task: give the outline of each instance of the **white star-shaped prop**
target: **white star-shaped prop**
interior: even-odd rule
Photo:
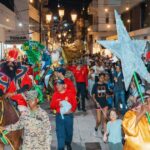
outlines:
[[[121,19],[117,12],[118,11],[115,11],[116,27],[117,28],[118,40],[114,41],[98,41],[98,43],[102,45],[106,48],[112,51],[121,61],[124,78],[126,90],[127,90],[129,86],[134,72],[138,73],[141,77],[150,83],[150,75],[147,70],[144,63],[141,58],[141,57],[144,52],[145,47],[147,42],[146,40],[132,40],[129,35],[125,28]]]

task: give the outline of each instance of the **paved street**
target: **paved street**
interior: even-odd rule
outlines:
[[[98,137],[96,137],[92,134],[94,133],[95,119],[94,107],[92,105],[91,101],[87,101],[87,110],[89,110],[85,113],[76,111],[78,112],[75,113],[74,126],[74,133],[73,142],[72,147],[73,145],[73,150],[108,150],[108,149],[107,145],[103,143],[102,138],[101,132],[100,131]],[[53,138],[52,145],[52,150],[56,150],[57,140],[56,141],[55,126],[55,118],[54,116],[50,114],[50,118],[52,127]],[[49,112],[48,104],[43,107]],[[10,150],[10,148],[8,147],[4,149],[6,150]]]

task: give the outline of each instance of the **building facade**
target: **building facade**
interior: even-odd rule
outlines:
[[[45,4],[48,3],[48,0],[42,1],[42,2],[39,0],[14,0],[14,7],[11,9],[14,10],[15,17],[14,20],[15,24],[13,30],[7,30],[5,34],[6,37],[4,41],[5,41],[5,48],[11,47],[14,45],[15,45],[20,49],[22,44],[26,41],[29,40],[33,40],[42,42],[43,41],[43,24],[42,20],[43,16],[42,17],[42,12],[44,8],[43,5],[47,5]]]
[[[14,1],[12,0],[8,0],[7,2],[4,0],[2,0],[0,4],[0,34],[1,32],[0,37],[0,59],[4,57],[4,55],[5,55],[3,50],[5,46],[6,34],[6,33],[8,30],[11,31],[15,29],[16,21],[15,23],[16,14],[14,12]]]
[[[89,14],[93,16],[93,19],[92,24],[88,29],[88,38],[89,48],[91,53],[95,53],[100,52],[102,48],[97,44],[97,40],[113,39],[115,37],[116,33],[116,29],[114,13],[114,9],[116,9],[121,15],[122,13],[122,18],[128,31],[140,29],[143,27],[140,25],[138,25],[142,22],[145,22],[141,18],[144,12],[142,10],[143,3],[145,3],[145,1],[141,0],[131,0],[133,1],[125,0],[121,1],[115,0],[93,0],[89,6],[88,11]],[[140,15],[136,16],[137,15],[137,11]],[[136,30],[135,36],[136,35],[138,34]],[[134,18],[132,21],[129,19]],[[132,16],[131,13],[131,9],[132,11]],[[140,30],[139,35],[141,32]],[[133,21],[134,19],[134,23]]]

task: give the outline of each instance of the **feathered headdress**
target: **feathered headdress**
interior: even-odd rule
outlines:
[[[42,50],[45,48],[44,45],[43,45],[40,43],[36,41],[29,41],[25,42],[22,46],[22,50],[25,51],[28,58],[29,63],[32,64],[37,64],[35,63],[39,62],[41,55]]]

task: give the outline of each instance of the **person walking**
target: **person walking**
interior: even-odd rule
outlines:
[[[107,124],[107,129],[105,133],[104,134],[104,139],[103,137],[104,142],[107,142],[108,141],[109,150],[123,150],[122,139],[122,120],[120,119],[118,119],[117,111],[115,109],[111,109],[109,112],[109,116],[110,120]]]
[[[81,109],[81,105],[82,107],[82,111],[85,112],[86,112],[85,106],[86,90],[86,85],[87,79],[86,75],[87,77],[87,72],[85,68],[83,67],[81,62],[80,61],[77,65],[76,69],[74,73],[76,81],[77,87],[77,96],[79,100],[78,103],[78,108],[79,112]],[[81,95],[81,100],[80,98]]]
[[[76,96],[72,90],[67,89],[64,80],[60,79],[56,81],[56,86],[57,90],[54,93],[52,97],[52,99],[50,103],[50,108],[54,110],[56,110],[56,131],[58,146],[58,150],[63,150],[65,149],[65,145],[67,146],[67,150],[72,150],[71,143],[72,143],[73,133],[73,115],[74,117],[73,113],[75,112],[77,105]],[[62,115],[62,109],[66,111]],[[66,105],[63,105],[64,104]]]
[[[121,69],[119,65],[117,65],[116,68],[116,74],[114,78],[114,88],[115,102],[115,106],[118,111],[119,107],[118,105],[121,100],[122,105],[121,112],[123,115],[126,111],[126,107],[125,96],[125,87],[124,82],[123,75],[121,71]]]
[[[97,115],[95,130],[96,136],[97,134],[98,128],[101,122],[102,119],[102,132],[105,131],[106,131],[106,122],[107,118],[108,104],[106,99],[108,91],[106,84],[104,82],[104,74],[100,74],[98,80],[97,84],[96,82],[95,85],[93,87],[92,92],[92,96],[94,101],[96,105],[96,115]],[[102,111],[102,116],[101,114]]]

